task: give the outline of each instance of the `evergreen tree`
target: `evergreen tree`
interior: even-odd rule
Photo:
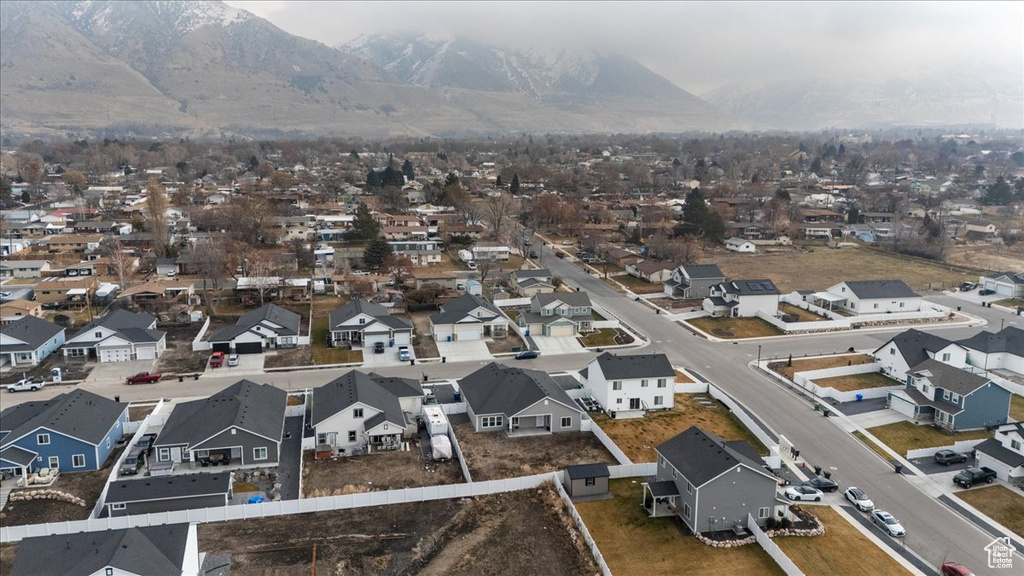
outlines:
[[[415,180],[415,175],[414,168],[409,159],[406,159],[401,168],[401,171],[407,181],[411,181]]]
[[[854,206],[855,207],[851,207],[847,215],[847,224],[860,224],[860,217],[858,208]]]
[[[393,186],[400,188],[405,185],[405,180],[401,170],[395,168],[389,165],[380,173],[381,177],[381,187]]]
[[[517,173],[514,173],[510,186],[510,192],[514,195],[518,195],[520,191],[520,183],[519,178]]]
[[[21,194],[21,201],[23,204],[27,204],[31,203],[31,196],[28,190],[23,190]]]
[[[503,181],[500,174],[499,174],[496,179],[496,187],[500,188],[503,187]]]
[[[360,159],[360,157],[358,153],[355,149],[352,149],[349,154],[350,158],[358,162]]]
[[[844,159],[846,155],[846,150],[845,146],[842,142],[838,149],[836,156],[837,159],[840,160]]]
[[[378,171],[374,169],[370,169],[367,175],[366,180],[366,188],[370,189],[382,187],[381,175]]]
[[[366,204],[360,204],[357,209],[353,223],[353,233],[356,238],[362,240],[368,240],[378,237],[380,230],[380,225],[373,216],[369,208]]]
[[[380,268],[384,261],[392,252],[391,248],[385,239],[378,237],[374,237],[367,245],[364,251],[363,261],[367,267],[373,270]]]
[[[822,165],[821,158],[819,157],[814,159],[810,167],[810,172],[811,172],[817,175],[821,175],[822,171]]]
[[[985,191],[981,199],[983,205],[990,205],[1003,206],[1013,202],[1013,189],[1003,176],[997,178],[996,182],[986,187]]]

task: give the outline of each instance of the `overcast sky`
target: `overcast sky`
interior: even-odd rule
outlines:
[[[443,33],[511,47],[585,47],[632,56],[685,89],[698,94],[731,82],[814,77],[881,78],[956,65],[976,66],[991,64],[1005,68],[1008,73],[1024,76],[1024,2],[796,2],[676,3],[652,2],[330,2],[228,0],[227,4],[253,12],[291,33],[334,46],[366,33],[397,32]]]

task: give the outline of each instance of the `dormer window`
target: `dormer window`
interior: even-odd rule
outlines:
[[[360,317],[359,322],[360,325],[365,324],[365,318],[361,318]]]

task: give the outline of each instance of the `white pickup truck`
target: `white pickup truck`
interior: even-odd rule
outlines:
[[[8,385],[6,388],[8,392],[27,391],[35,391],[45,386],[45,381],[40,378],[25,378],[13,384]]]

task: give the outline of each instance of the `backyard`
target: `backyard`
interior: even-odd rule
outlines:
[[[1003,486],[995,485],[957,492],[956,496],[1001,524],[1019,536],[1024,538],[1024,496]]]
[[[651,518],[641,506],[643,491],[641,484],[643,478],[610,480],[609,487],[614,499],[577,503],[576,507],[604,557],[612,573],[618,576],[674,576],[680,574],[695,576],[718,576],[726,574],[750,574],[763,575],[784,574],[781,569],[757,544],[734,548],[712,548],[698,541],[695,537],[684,534],[676,520],[667,517]]]
[[[594,463],[618,464],[613,457],[594,435],[588,432],[569,432],[530,436],[510,437],[502,431],[475,433],[471,422],[464,422],[454,425],[456,436],[473,480],[478,481],[531,475],[560,470],[570,465]]]
[[[409,312],[408,317],[412,322],[414,326],[414,336],[413,345],[415,354],[418,359],[431,358],[436,358],[440,356],[436,343],[431,336],[429,317],[438,313],[437,309],[418,312]]]
[[[830,387],[842,392],[853,391],[894,386],[901,386],[901,383],[878,372],[850,375],[818,379],[814,380],[815,384],[821,387]]]
[[[663,285],[659,283],[651,283],[637,277],[628,274],[611,277],[610,279],[618,282],[635,293],[639,294],[660,293],[664,291]]]
[[[767,454],[767,450],[757,439],[724,405],[707,395],[691,394],[675,394],[673,408],[667,411],[653,412],[644,418],[613,420],[606,414],[602,413],[593,415],[593,419],[626,455],[635,463],[656,461],[656,447],[692,426],[698,426],[727,440],[746,440],[760,453]],[[698,396],[706,398],[712,406],[705,406],[698,402]]]
[[[788,303],[779,303],[778,307],[778,311],[783,314],[791,314],[797,316],[799,322],[815,322],[828,320],[827,318]]]
[[[891,575],[910,573],[864,535],[844,517],[829,506],[814,506],[813,513],[825,527],[825,535],[818,537],[778,537],[773,540],[805,574],[854,574],[862,572],[865,566],[871,566],[871,573]]]
[[[1011,398],[1011,403],[1009,417],[1014,420],[1020,422],[1024,421],[1024,396],[1014,394]]]
[[[907,451],[915,449],[948,446],[962,440],[984,439],[992,436],[991,432],[984,429],[959,432],[954,434],[945,432],[929,425],[916,425],[906,420],[866,429],[875,437],[901,455],[906,455]]]
[[[791,363],[787,361],[776,362],[768,365],[770,369],[792,380],[794,373],[864,364],[875,362],[872,356],[864,354],[857,354],[853,355],[843,355],[794,359]]]
[[[452,484],[465,482],[459,464],[453,460],[436,462],[424,458],[419,448],[416,444],[410,451],[397,451],[331,459],[316,460],[312,451],[305,452],[303,462],[303,498],[307,498],[434,485]]]
[[[723,318],[702,317],[685,320],[685,322],[715,337],[727,339],[735,339],[752,338],[784,335],[783,331],[759,318]]]

